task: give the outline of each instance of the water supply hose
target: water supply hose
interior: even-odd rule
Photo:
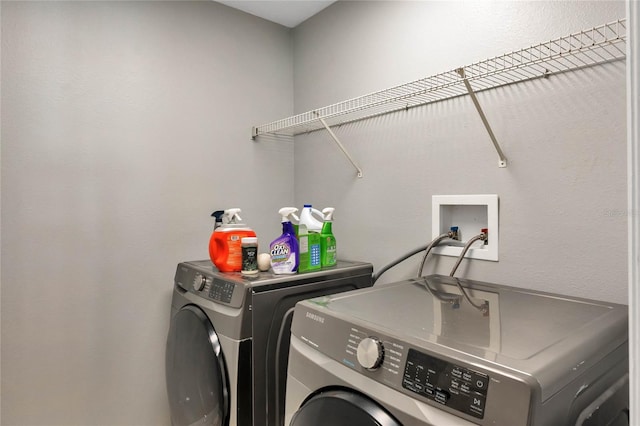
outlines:
[[[422,276],[422,271],[426,261],[427,256],[433,247],[440,243],[440,242],[446,238],[452,238],[454,234],[450,231],[437,237],[428,244],[417,248],[406,254],[396,259],[383,267],[378,271],[372,275],[372,286],[378,280],[383,273],[412,256],[422,251],[426,251],[421,263],[419,270],[418,277]]]
[[[457,269],[470,247],[473,243],[479,240],[483,240],[483,242],[486,238],[486,233],[482,232],[469,240],[464,247],[454,266],[449,275],[449,276],[453,277]]]
[[[414,255],[424,250],[430,246],[428,244],[423,246],[419,247],[384,266],[378,271],[372,275],[372,286],[378,280],[383,273],[405,260]]]
[[[451,231],[440,235],[433,240],[427,245],[426,250],[421,262],[417,275],[418,278],[423,275],[423,269],[425,265],[427,257],[433,247],[437,245],[445,239],[449,238],[453,238],[453,233]]]
[[[462,250],[462,251],[449,275],[450,277],[454,277],[455,272],[472,244],[479,240],[484,241],[487,236],[483,231],[481,233],[475,236],[468,241]],[[488,315],[489,311],[488,305],[485,303],[481,305],[475,304],[468,295],[460,283],[456,278],[455,281],[459,289],[462,293],[465,298],[472,306],[480,311],[485,315]]]

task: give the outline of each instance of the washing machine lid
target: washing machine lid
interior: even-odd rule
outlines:
[[[229,417],[229,398],[228,379],[223,355],[217,335],[211,323],[203,312],[197,306],[187,305],[177,312],[171,322],[166,351],[166,375],[167,389],[173,426],[192,425],[227,426]]]
[[[365,329],[376,330],[398,341],[404,341],[427,353],[444,355],[474,365],[484,365],[490,368],[522,373],[537,380],[540,384],[543,400],[560,390],[573,379],[628,341],[628,308],[624,305],[589,300],[437,275],[383,285],[310,300],[300,304],[301,310],[307,307],[309,318],[332,316],[347,324],[359,325]],[[462,285],[470,301],[461,292],[456,281]]]
[[[332,389],[317,393],[303,403],[292,418],[290,426],[351,426],[355,425],[362,426],[403,426],[380,405],[371,399],[359,393],[346,389]]]
[[[330,296],[315,302],[326,306],[329,311],[347,314],[382,328],[398,331],[423,341],[443,344],[459,350],[479,349],[479,353],[489,353],[516,360],[527,360],[593,324],[603,321],[613,324],[626,317],[627,306],[544,293],[492,284],[435,275],[429,277],[384,285],[339,295]],[[455,281],[460,281],[471,301],[465,298]],[[481,311],[480,307],[486,307],[486,312]]]

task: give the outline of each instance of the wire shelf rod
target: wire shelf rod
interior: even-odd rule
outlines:
[[[522,49],[473,63],[464,67],[467,79],[475,85],[475,92],[568,71],[580,69],[625,58],[626,20],[622,19],[614,22],[605,24],[547,41]],[[265,133],[299,134],[324,128],[318,118],[324,118],[329,126],[349,122],[434,102],[465,94],[464,86],[456,73],[452,70],[369,94],[313,110],[284,119],[254,127],[252,131],[253,138]]]

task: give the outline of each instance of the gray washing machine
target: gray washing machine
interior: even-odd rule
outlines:
[[[166,383],[173,425],[249,426],[283,425],[284,404],[291,318],[296,302],[308,298],[371,286],[372,265],[368,263],[339,261],[335,268],[295,275],[274,275],[265,271],[253,276],[244,276],[239,273],[219,273],[209,260],[179,263],[176,271],[172,301],[170,326],[166,348]]]
[[[398,282],[297,303],[292,326],[286,401],[286,424],[292,426],[338,426],[495,425],[499,426],[628,425],[628,306],[569,297],[468,280],[433,275],[429,277]]]

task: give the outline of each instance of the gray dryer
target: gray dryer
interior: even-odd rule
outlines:
[[[309,298],[371,286],[372,265],[368,263],[340,261],[336,267],[302,274],[290,275],[274,275],[265,271],[253,276],[244,276],[239,273],[219,273],[209,260],[179,263],[176,271],[171,310],[171,319],[166,348],[166,383],[173,425],[250,426],[278,425],[283,423],[285,389],[291,319],[296,302]]]

